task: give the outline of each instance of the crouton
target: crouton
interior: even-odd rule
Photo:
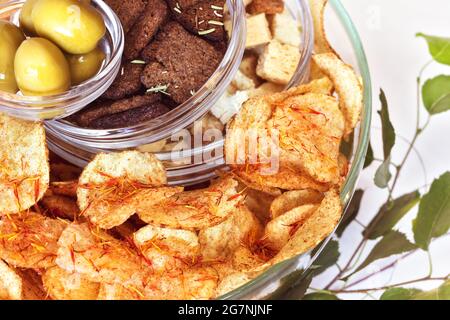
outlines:
[[[300,52],[298,48],[290,45],[283,44],[276,40],[272,40],[265,48],[258,61],[257,70],[257,75],[264,79],[274,83],[284,85],[288,84],[294,74],[300,59]]]

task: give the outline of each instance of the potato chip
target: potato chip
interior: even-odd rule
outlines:
[[[53,219],[30,211],[21,213],[10,217],[3,217],[0,222],[0,257],[11,265],[24,268],[47,268],[54,265],[57,251],[57,242],[62,232],[68,223],[59,219]]]
[[[95,229],[91,229],[87,223],[80,224],[72,223],[64,230],[58,242],[58,255],[55,261],[59,267],[70,273],[79,273],[91,281],[96,282],[118,283],[126,286],[128,285],[132,286],[141,285],[151,270],[151,263],[145,259],[131,246],[127,243],[116,239],[101,230]]]
[[[197,262],[200,255],[200,247],[197,234],[191,231],[157,227],[149,225],[141,229],[134,234],[134,241],[143,253],[152,263],[153,270],[157,272],[163,272],[177,268],[184,268]]]
[[[0,113],[0,135],[2,138],[0,142],[0,195],[0,215],[16,213],[26,210],[31,207],[39,201],[47,190],[49,182],[49,173],[48,152],[45,139],[45,132],[42,124],[15,119]]]
[[[242,205],[238,209],[233,212],[226,220],[219,224],[206,229],[201,230],[199,233],[199,241],[201,246],[202,256],[204,261],[215,260],[224,260],[231,256],[238,247],[242,245],[246,245],[250,247],[259,237],[261,233],[261,225],[254,215],[249,209]]]
[[[219,283],[216,290],[216,296],[220,296],[230,292],[247,283],[253,279],[253,278],[250,274],[250,273],[241,272],[237,272],[229,275],[223,278]]]
[[[46,214],[53,217],[57,217],[65,219],[72,220],[76,219],[79,214],[79,209],[77,204],[75,200],[71,198],[65,196],[55,195],[45,195],[42,199],[40,203],[44,208],[46,210]]]
[[[99,293],[100,284],[88,280],[83,276],[77,273],[69,273],[57,266],[49,268],[45,271],[42,277],[43,283],[46,290],[51,298],[57,300],[96,300]]]
[[[227,163],[232,164],[234,174],[251,187],[266,192],[274,193],[277,188],[291,190],[310,188],[325,191],[332,185],[339,183],[338,159],[340,142],[343,135],[344,125],[344,120],[335,98],[329,95],[332,91],[333,87],[329,78],[323,78],[276,95],[249,99],[244,105],[241,111],[229,125],[225,144]],[[274,155],[274,151],[279,153],[278,159],[274,159],[279,165],[278,171],[274,174],[264,173],[273,166],[272,160],[264,162],[260,158],[267,159]],[[250,136],[256,129],[259,143],[255,148]],[[268,144],[261,143],[263,136],[270,137],[275,131],[278,135],[277,139],[272,137],[265,140]],[[256,150],[259,159],[253,158]]]
[[[22,280],[18,274],[10,267],[4,262],[0,259],[0,300],[22,300]]]
[[[176,229],[188,229],[197,230],[204,229],[219,224],[236,211],[236,208],[244,199],[243,195],[237,192],[236,188],[238,184],[235,180],[229,177],[220,178],[209,187],[205,189],[184,192],[176,194],[159,202],[152,206],[147,207],[145,211],[138,212],[139,217],[144,221],[154,225],[165,226]]]
[[[312,59],[322,71],[325,74],[331,79],[339,96],[339,105],[345,119],[345,136],[351,134],[359,121],[363,106],[363,89],[360,81],[353,68],[342,61],[333,53],[326,53],[313,55]]]
[[[270,219],[270,207],[276,196],[260,191],[253,189],[249,188],[245,190],[245,204],[249,210],[253,212],[260,222],[264,223]]]
[[[144,293],[143,294],[144,288],[136,288],[132,286],[126,287],[120,284],[116,283],[111,284],[107,283],[100,283],[99,293],[96,300],[140,300],[145,298]]]
[[[324,198],[316,211],[309,216],[297,229],[286,245],[278,253],[270,263],[276,263],[293,257],[303,253],[313,248],[317,245],[333,231],[340,219],[342,212],[342,204],[338,192],[334,189],[327,192]]]
[[[134,151],[127,151],[119,153],[100,154],[85,168],[79,180],[79,186],[77,190],[78,203],[83,215],[88,217],[92,223],[104,229],[109,229],[123,223],[138,210],[136,202],[145,199],[147,206],[150,201],[157,201],[180,191],[179,188],[166,188],[161,190],[157,188],[167,183],[166,174],[161,162],[151,154]]]
[[[283,248],[289,240],[291,236],[295,231],[303,222],[307,220],[310,215],[317,209],[317,206],[308,204],[309,205],[304,205],[294,208],[283,214],[277,217],[272,220],[266,225],[263,238],[261,239],[263,246],[269,249],[269,250],[278,251]]]
[[[323,198],[323,194],[315,190],[309,189],[305,189],[303,190],[297,190],[289,191],[284,193],[280,196],[273,200],[270,207],[270,214],[273,219],[297,207],[308,204],[317,204],[321,202]]]
[[[330,45],[326,35],[324,23],[324,14],[325,10],[328,0],[309,0],[310,5],[310,9],[313,20],[314,34],[314,52],[317,54],[330,52],[335,53],[334,49]]]

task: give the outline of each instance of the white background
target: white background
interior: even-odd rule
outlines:
[[[414,36],[417,32],[450,37],[450,0],[341,0],[352,18],[359,32],[367,54],[372,77],[374,96],[374,109],[379,108],[378,95],[380,87],[385,90],[389,102],[391,118],[398,135],[410,140],[414,134],[416,117],[416,78],[420,69],[430,58],[425,41]],[[399,196],[420,187],[422,192],[427,191],[425,186],[445,171],[450,169],[450,112],[433,117],[428,128],[419,139],[416,149],[422,157],[425,164],[425,172],[421,166],[417,154],[413,154],[402,172],[395,196]],[[427,254],[422,251],[401,262],[393,269],[362,283],[353,289],[372,288],[419,278],[427,275],[429,269]],[[386,199],[387,191],[377,189],[373,184],[372,179],[376,165],[372,165],[363,175],[359,182],[359,187],[366,190],[358,220],[364,224],[368,223]],[[450,237],[446,236],[432,243],[430,250],[433,261],[433,276],[446,276],[450,271]],[[344,265],[355,246],[360,241],[361,227],[355,223],[345,232],[340,244],[341,257],[339,264]],[[381,136],[379,118],[375,110],[373,114],[372,144],[378,157],[382,156]],[[411,222],[415,215],[416,210],[403,219],[397,228],[406,233],[411,241]],[[450,75],[450,67],[434,64],[425,75],[425,79],[442,73]],[[328,283],[337,270],[333,269],[313,281],[313,287],[319,288]],[[399,139],[393,151],[393,162],[398,163],[403,155],[407,144]],[[392,261],[388,258],[362,271],[354,280],[373,272]],[[406,287],[429,289],[437,287],[440,282],[423,282]],[[363,294],[344,294],[341,298],[373,298]],[[422,123],[427,119],[426,111],[422,109]],[[365,249],[367,254],[372,244]],[[377,298],[380,293],[374,294]]]

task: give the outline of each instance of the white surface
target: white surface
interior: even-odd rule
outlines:
[[[378,94],[381,87],[386,93],[390,107],[391,119],[398,135],[410,140],[414,134],[416,117],[416,78],[420,69],[430,58],[425,41],[414,36],[418,31],[429,34],[450,37],[450,0],[341,0],[352,18],[361,36],[369,62],[372,78],[374,94],[374,107],[372,137],[372,142],[376,155],[382,156],[381,136],[379,118],[375,110],[379,108]],[[450,112],[433,117],[428,128],[419,139],[416,148],[422,157],[426,168],[424,173],[417,154],[413,154],[407,163],[401,176],[394,196],[398,196],[430,183],[435,178],[450,168]],[[393,269],[358,285],[352,289],[372,288],[419,278],[428,275],[428,259],[426,253],[419,252],[401,262]],[[358,187],[366,190],[358,220],[366,225],[376,213],[387,197],[387,191],[376,188],[372,181],[376,163],[362,175]],[[444,237],[432,243],[430,251],[433,258],[433,276],[446,276],[450,271],[450,237]],[[345,232],[340,244],[341,257],[339,264],[344,265],[361,237],[361,227],[355,223]],[[367,268],[352,279],[356,280],[375,271],[394,260],[387,258]],[[406,150],[407,143],[399,139],[393,151],[393,162],[398,163]],[[406,233],[411,240],[411,222],[415,215],[415,211],[402,220],[397,228]],[[313,281],[313,287],[321,288],[330,281],[337,269],[325,273]],[[450,74],[450,67],[434,64],[425,75],[425,78],[441,74]],[[428,289],[436,287],[439,283],[422,282],[408,287]],[[370,298],[363,294],[345,294],[341,298]],[[426,111],[422,108],[422,123],[427,119]],[[372,244],[365,249],[366,254],[371,250]],[[422,193],[427,188],[421,188]]]

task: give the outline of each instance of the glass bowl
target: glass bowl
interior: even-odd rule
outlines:
[[[67,142],[89,153],[95,154],[102,151],[121,150],[147,144],[167,138],[173,133],[187,127],[206,113],[224,93],[237,72],[244,53],[246,33],[245,22],[245,8],[243,2],[239,0],[227,0],[227,5],[232,23],[232,30],[227,50],[220,64],[216,70],[204,85],[189,99],[169,112],[155,119],[125,128],[98,130],[83,128],[66,121],[51,121],[46,124],[48,130],[53,137],[57,138],[62,135]]]
[[[17,94],[11,94],[0,91],[0,111],[15,117],[33,121],[62,118],[70,115],[78,111],[102,95],[111,84],[118,73],[121,65],[121,58],[124,46],[124,33],[120,22],[116,14],[101,0],[92,0],[92,4],[100,13],[103,17],[106,28],[106,34],[99,44],[105,53],[106,57],[104,62],[98,73],[92,78],[76,86],[71,87],[69,91],[61,94],[43,97],[33,96],[25,96]],[[26,0],[15,0],[2,3],[0,3],[0,19],[8,19],[18,26],[18,19],[20,11]]]
[[[326,12],[326,29],[332,45],[346,62],[353,65],[360,74],[364,84],[364,106],[360,123],[354,135],[353,146],[353,154],[351,158],[351,167],[347,178],[341,191],[341,199],[344,205],[347,206],[355,190],[356,184],[363,166],[368,146],[372,111],[372,92],[370,74],[365,54],[358,33],[345,9],[339,0],[330,0]],[[318,248],[273,266],[256,278],[244,285],[218,298],[221,299],[271,299],[282,298],[284,293],[293,287],[301,279],[304,272],[309,268],[333,235],[330,235]]]
[[[233,77],[226,77],[227,81],[220,82],[220,86],[206,84],[199,93],[203,96],[212,95],[214,99],[200,99],[196,103],[196,96],[167,114],[161,117],[133,127],[110,130],[96,130],[80,128],[62,120],[46,122],[47,135],[50,149],[63,158],[83,168],[97,153],[131,149],[168,138],[173,134],[188,128],[197,120],[208,112],[225,92]],[[157,152],[156,156],[163,161],[168,171],[168,178],[169,184],[190,185],[199,183],[210,179],[215,176],[215,171],[225,165],[222,155],[223,139],[220,140],[181,152]],[[309,75],[309,64],[313,46],[313,31],[312,20],[306,0],[287,0],[286,5],[289,12],[302,27],[300,57],[296,70],[287,87],[289,88],[307,80]],[[245,41],[245,33],[238,32],[234,26],[229,46],[235,46],[240,48],[231,59],[225,58],[222,64],[224,68],[232,69],[236,73],[242,58]],[[228,5],[230,11],[244,9],[241,1],[230,0]],[[245,14],[238,13],[233,16],[238,20],[232,23],[238,25],[244,21]]]

